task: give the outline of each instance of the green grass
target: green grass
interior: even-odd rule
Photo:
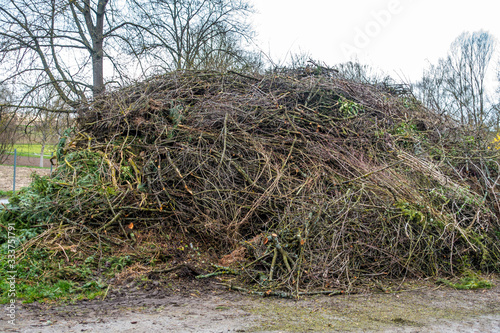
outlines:
[[[46,223],[52,223],[56,229],[59,223],[51,219],[54,210],[53,201],[46,195],[51,191],[57,191],[59,199],[63,200],[60,188],[55,188],[53,183],[48,181],[48,177],[44,177],[34,174],[32,183],[27,187],[15,193],[10,200],[12,205],[21,209],[0,210],[0,226],[4,231],[0,233],[0,304],[10,303],[13,299],[25,302],[71,302],[84,299],[104,298],[110,280],[122,271],[134,263],[135,256],[122,254],[120,246],[118,254],[114,253],[112,248],[105,244],[87,244],[83,234],[81,246],[63,247],[69,229],[59,226],[60,230],[38,241],[39,245],[22,250],[22,245],[42,234],[46,230]],[[26,211],[24,207],[37,205],[35,211]],[[55,238],[60,239],[54,243]],[[71,192],[66,193],[70,196]]]
[[[78,286],[78,284],[72,281],[63,280],[59,280],[54,283],[39,282],[30,284],[25,283],[21,283],[16,286],[16,299],[21,299],[23,303],[31,303],[35,301],[42,303],[56,302],[72,302],[83,299],[93,299],[104,294],[104,286],[100,285],[96,281],[86,286]],[[11,300],[7,295],[3,295],[0,299],[0,303],[5,304]],[[2,282],[2,288],[8,288],[7,282]]]
[[[50,169],[50,167],[43,167],[37,166],[25,165],[19,164],[19,160],[18,163],[16,165],[17,168],[28,167],[26,168],[35,169]],[[13,167],[13,165],[11,164],[0,164],[0,166],[6,166]],[[44,164],[46,165],[47,163],[45,160]]]
[[[35,156],[39,156],[41,149],[42,145],[40,144],[16,144],[12,149],[12,151],[8,154],[12,154],[14,153],[14,149],[17,149],[17,156],[25,156],[30,157]],[[56,145],[46,145],[44,152],[44,157],[46,158],[50,158],[52,153],[55,153]]]
[[[93,257],[81,258],[74,257],[68,262],[64,255],[53,250],[39,249],[31,250],[18,260],[13,271],[9,268],[4,243],[0,252],[0,304],[7,304],[13,299],[20,300],[24,303],[38,302],[42,303],[65,302],[73,302],[84,299],[103,298],[108,286],[107,280],[115,275],[132,263],[131,257],[125,256],[120,257],[110,256],[104,257],[100,262]],[[15,297],[11,288],[8,278],[15,275]]]
[[[8,197],[7,198],[12,196],[13,195],[13,191],[12,190],[8,191],[6,191],[0,190],[0,198],[4,198]]]
[[[84,251],[78,248],[70,250],[55,246],[31,248],[21,251],[22,245],[41,234],[46,228],[38,226],[33,227],[34,221],[29,221],[19,214],[19,211],[0,211],[0,224],[6,230],[0,234],[0,304],[6,304],[14,300],[18,300],[24,303],[39,302],[43,303],[66,302],[73,302],[84,299],[103,298],[106,294],[109,280],[133,263],[133,258],[129,255],[112,255],[110,247],[104,246],[98,251],[98,247]],[[14,199],[19,199],[19,194],[15,194]],[[99,253],[99,255],[90,255],[89,251],[93,253]],[[29,187],[22,191],[26,193]]]
[[[454,283],[445,279],[438,279],[438,283],[444,284],[452,288],[460,290],[488,289],[493,287],[493,284],[489,281],[481,278],[475,274],[471,273],[467,273],[465,277],[461,278],[458,282]]]

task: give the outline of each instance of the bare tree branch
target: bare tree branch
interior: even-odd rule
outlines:
[[[0,0],[0,82],[12,87],[17,100],[8,106],[17,104],[19,109],[29,109],[37,106],[37,94],[62,100],[69,110],[75,111],[81,103],[104,92],[107,86],[117,83],[121,85],[140,75],[149,75],[159,68],[176,69],[211,68],[224,69],[235,68],[245,62],[245,54],[239,43],[252,34],[246,18],[253,11],[245,0],[129,0],[120,2],[105,0],[51,0],[45,1],[23,0]],[[57,95],[42,93],[50,84]]]

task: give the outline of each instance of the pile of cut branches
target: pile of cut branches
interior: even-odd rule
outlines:
[[[488,271],[500,271],[500,237],[498,187],[498,157],[494,151],[480,150],[481,144],[453,122],[426,109],[410,94],[397,95],[383,88],[346,80],[334,73],[308,73],[294,71],[258,76],[235,73],[199,72],[186,71],[167,74],[103,95],[90,105],[82,106],[77,129],[61,142],[57,155],[59,168],[40,190],[45,200],[29,218],[36,224],[65,225],[104,241],[114,231],[126,235],[128,225],[132,222],[137,234],[146,229],[163,228],[182,233],[198,244],[214,249],[223,264],[240,271],[243,280],[270,289],[296,293],[320,289],[349,288],[367,279],[438,276],[459,273],[469,269]],[[25,210],[38,205],[30,202],[23,205]]]

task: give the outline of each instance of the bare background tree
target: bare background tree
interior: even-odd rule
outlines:
[[[444,74],[446,65],[444,60],[440,59],[437,65],[429,64],[429,67],[425,70],[421,81],[416,84],[414,91],[414,93],[419,100],[427,107],[436,111],[442,115],[448,113],[453,107],[454,100],[449,95]]]
[[[130,52],[148,59],[148,63],[156,64],[162,71],[168,70],[201,69],[225,69],[241,66],[247,59],[241,44],[251,37],[253,33],[247,21],[248,16],[254,11],[247,1],[241,0],[134,0],[134,8],[138,9],[136,28],[130,36]]]
[[[464,32],[452,43],[447,57],[439,60],[437,65],[431,65],[424,73],[423,80],[416,85],[416,93],[426,106],[434,109],[443,114],[445,113],[451,116],[462,124],[480,132],[490,127],[492,121],[495,117],[495,109],[486,87],[486,76],[495,48],[496,41],[492,35],[484,31]]]
[[[244,0],[214,0],[210,1],[190,0],[138,0],[120,1],[98,0],[0,0],[0,38],[1,82],[16,88],[15,100],[24,108],[38,108],[34,103],[33,96],[50,86],[57,92],[57,96],[67,105],[73,108],[90,97],[102,93],[110,83],[125,84],[143,74],[150,74],[152,66],[160,66],[164,69],[183,69],[200,68],[205,66],[220,67],[219,60],[233,67],[234,59],[242,58],[242,48],[238,46],[241,40],[252,34],[246,19],[252,8]],[[25,87],[20,87],[19,82],[26,82]],[[66,110],[51,110],[59,113]]]
[[[0,53],[4,70],[8,68],[15,69],[2,80],[15,85],[20,81],[27,82],[28,86],[20,89],[17,84],[18,98],[22,106],[31,106],[31,98],[49,85],[55,89],[58,95],[67,104],[74,107],[81,101],[85,101],[91,92],[95,95],[104,90],[104,74],[105,42],[110,35],[120,27],[119,23],[115,23],[116,15],[108,15],[113,9],[107,8],[108,0],[90,1],[69,1],[1,0],[0,13]]]
[[[149,75],[177,69],[211,69],[220,70],[257,68],[262,67],[262,62],[258,55],[245,51],[243,45],[253,34],[247,19],[253,8],[244,0],[79,0],[0,0],[0,86],[9,91],[9,98],[0,98],[0,134],[5,138],[13,137],[14,124],[30,125],[23,130],[32,140],[42,144],[42,156],[45,145],[59,129],[54,124],[71,122],[71,113],[75,113],[79,105],[102,93],[111,86],[121,86]]]
[[[61,112],[54,112],[54,110],[67,110],[68,106],[64,103],[62,99],[58,97],[57,92],[53,89],[49,88],[43,91],[43,95],[38,95],[36,103],[40,108],[34,109],[31,113],[27,113],[25,122],[26,126],[23,126],[24,142],[35,143],[40,145],[40,161],[39,166],[44,168],[44,156],[47,146],[56,145],[64,130],[72,126],[74,115],[69,113]]]
[[[500,136],[500,59],[499,59],[497,64],[496,73],[497,86],[496,90],[496,94],[494,99],[493,108],[493,113],[494,115],[492,121],[495,132],[498,133],[499,138]]]
[[[17,124],[18,120],[15,114],[12,110],[12,108],[0,106],[0,163],[3,163],[8,156],[4,153],[11,151],[16,139],[16,134]],[[6,104],[10,103],[11,94],[4,86],[0,85],[0,104]]]
[[[350,62],[341,63],[335,66],[335,67],[343,77],[358,82],[370,84],[390,84],[394,81],[389,76],[384,74],[370,66],[365,64],[362,64],[358,61],[348,61]]]

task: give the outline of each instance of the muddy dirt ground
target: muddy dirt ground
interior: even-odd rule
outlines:
[[[410,283],[395,293],[367,293],[351,295],[308,297],[299,300],[270,297],[264,298],[231,291],[215,282],[185,282],[179,287],[169,287],[163,282],[157,281],[144,285],[134,282],[109,289],[105,300],[83,301],[69,305],[17,304],[15,324],[10,323],[5,309],[0,321],[0,331],[5,332],[173,332],[500,332],[500,279],[496,278],[494,288],[474,291],[459,291],[427,282]]]
[[[34,171],[40,175],[47,175],[50,173],[50,169],[43,169],[33,168],[31,167],[39,165],[39,160],[34,158],[29,158],[19,157],[17,162],[16,175],[16,190],[26,186],[30,183],[31,179],[30,176]],[[11,165],[4,164],[0,166],[0,190],[9,191],[13,189],[13,164]],[[50,167],[50,162],[46,161],[45,165]]]

